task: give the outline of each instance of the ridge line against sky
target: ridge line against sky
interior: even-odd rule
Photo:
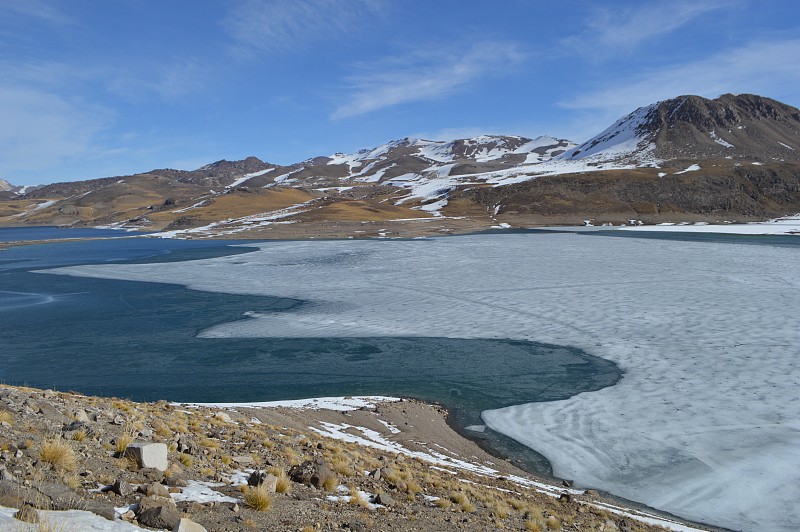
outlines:
[[[129,174],[164,167],[193,169],[220,158],[236,159],[254,155],[272,163],[287,164],[339,151],[350,152],[407,136],[443,140],[485,134],[550,135],[582,142],[634,108],[685,93],[712,98],[727,92],[760,94],[799,106],[800,8],[792,1],[718,0],[646,2],[570,0],[557,6],[514,0],[487,7],[484,2],[447,0],[415,7],[398,0],[175,0],[166,3],[147,0],[69,0],[4,0],[0,5],[0,141],[0,178],[21,185]]]

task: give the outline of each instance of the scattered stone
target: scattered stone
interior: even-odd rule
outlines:
[[[90,499],[89,500],[85,500],[80,503],[80,508],[93,513],[111,521],[115,520],[116,511],[114,505],[110,502],[106,500]]]
[[[87,423],[91,420],[85,410],[81,409],[77,409],[73,414],[76,421],[82,423]]]
[[[146,481],[151,482],[161,482],[164,477],[164,472],[158,469],[152,468],[140,468],[137,473]]]
[[[67,425],[62,428],[62,433],[65,438],[69,439],[73,439],[73,435],[78,432],[83,431],[89,437],[94,437],[94,431],[86,422],[80,421],[74,421]]]
[[[295,482],[313,486],[320,489],[328,479],[336,478],[334,473],[323,460],[318,459],[314,461],[308,460],[289,469],[288,474],[291,480]]]
[[[395,503],[394,499],[390,495],[386,493],[379,493],[375,498],[375,503],[380,504],[386,506],[393,506]]]
[[[140,499],[138,507],[136,511],[137,515],[142,511],[152,508],[163,506],[167,506],[174,509],[177,508],[176,503],[172,498],[168,497],[167,498],[154,496],[145,496]]]
[[[562,493],[559,498],[560,501],[563,502],[568,503],[572,501],[572,496],[568,493]]]
[[[238,464],[244,466],[253,465],[254,461],[251,456],[241,455],[232,456],[232,460]]]
[[[376,469],[372,471],[367,475],[377,481],[381,480],[381,470],[379,469]]]
[[[76,493],[64,484],[56,483],[45,482],[41,483],[36,483],[35,488],[38,493],[35,504],[42,509],[63,510],[71,509],[76,499]]]
[[[66,417],[59,411],[59,409],[52,404],[48,402],[44,402],[39,405],[39,413],[45,417],[51,420],[55,421],[62,422],[66,421]]]
[[[633,529],[628,521],[624,519],[621,519],[617,524],[618,527],[621,532],[633,532]]]
[[[167,446],[162,443],[134,443],[127,446],[123,454],[132,458],[136,461],[140,468],[151,468],[156,469],[162,472],[168,468],[167,451]]]
[[[217,419],[226,423],[232,423],[233,421],[230,416],[230,415],[224,412],[217,412],[214,417]]]
[[[276,490],[278,478],[273,475],[261,470],[256,470],[249,476],[247,481],[248,485],[256,487],[263,485],[268,492],[275,492]]]
[[[186,518],[181,518],[177,525],[173,528],[173,532],[207,532],[206,528],[190,519]]]
[[[160,483],[155,482],[145,486],[144,493],[148,496],[164,497],[166,498],[170,497],[168,488]]]
[[[130,522],[134,521],[136,517],[134,512],[132,510],[128,510],[126,511],[120,515],[120,519]]]
[[[173,530],[178,526],[181,518],[176,509],[168,506],[156,506],[140,511],[137,517],[139,524],[148,527],[153,528]]]
[[[562,486],[570,488],[573,486],[573,480],[565,479],[563,479],[562,482]]]
[[[0,466],[0,481],[6,480],[14,482],[16,482],[16,479],[14,475],[7,470],[5,466]]]
[[[40,523],[40,517],[36,509],[31,505],[26,503],[14,514],[14,518],[21,521],[29,523]]]
[[[130,483],[123,479],[117,479],[113,485],[111,486],[110,491],[122,497],[126,497],[134,492],[134,488]]]

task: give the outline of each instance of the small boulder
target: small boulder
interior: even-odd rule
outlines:
[[[226,423],[232,423],[232,419],[229,414],[228,414],[224,412],[217,412],[214,417],[219,420]]]
[[[110,521],[114,521],[116,513],[115,507],[111,502],[97,499],[89,499],[87,500],[83,500],[80,504],[80,508],[100,516]]]
[[[255,470],[249,477],[247,481],[248,485],[256,487],[263,485],[268,492],[274,493],[276,490],[278,478],[273,475],[261,470]]]
[[[288,474],[292,481],[313,486],[317,488],[322,488],[328,479],[337,478],[333,472],[324,461],[318,459],[315,461],[307,460],[300,464],[296,465],[289,469]]]
[[[155,482],[148,485],[145,490],[145,495],[150,496],[162,497],[166,498],[170,497],[168,488],[160,483]]]
[[[206,528],[190,519],[186,518],[182,518],[178,523],[173,530],[173,532],[207,532]]]
[[[124,479],[117,479],[111,487],[109,491],[110,491],[122,497],[126,497],[135,491],[134,490],[133,486]]]
[[[385,506],[393,506],[395,503],[394,499],[390,495],[386,493],[378,493],[375,498],[375,503]]]
[[[251,456],[243,455],[235,455],[237,456],[232,456],[232,460],[238,464],[242,466],[246,466],[253,465],[254,461]]]
[[[168,462],[167,455],[168,451],[166,445],[162,443],[134,443],[127,446],[124,452],[124,456],[128,456],[132,458],[136,461],[140,468],[151,468],[156,469],[162,472],[167,470],[168,466]]]
[[[157,506],[148,508],[139,512],[137,519],[140,525],[152,528],[161,529],[174,530],[178,525],[181,519],[180,515],[175,508],[165,505],[163,506]]]

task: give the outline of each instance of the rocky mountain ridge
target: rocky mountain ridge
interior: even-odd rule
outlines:
[[[221,236],[233,234],[261,238],[267,233],[281,237],[308,230],[308,236],[368,236],[379,233],[356,228],[358,223],[395,226],[412,220],[415,226],[437,225],[437,230],[473,230],[504,223],[525,225],[575,223],[586,218],[615,224],[633,217],[648,222],[691,220],[763,219],[800,212],[800,110],[762,96],[725,94],[714,100],[685,95],[639,108],[580,146],[563,138],[486,135],[447,142],[405,138],[350,154],[338,153],[313,158],[287,166],[271,164],[252,156],[242,161],[218,161],[192,171],[163,169],[135,175],[47,185],[0,204],[0,223],[121,226],[173,231],[172,235]]]

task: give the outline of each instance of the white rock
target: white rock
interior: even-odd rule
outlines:
[[[199,524],[187,518],[182,518],[174,528],[172,532],[207,532],[206,528]]]
[[[167,446],[162,443],[134,443],[127,446],[124,453],[125,456],[129,456],[135,459],[140,467],[147,468],[153,468],[164,472],[168,467],[167,452]]]

